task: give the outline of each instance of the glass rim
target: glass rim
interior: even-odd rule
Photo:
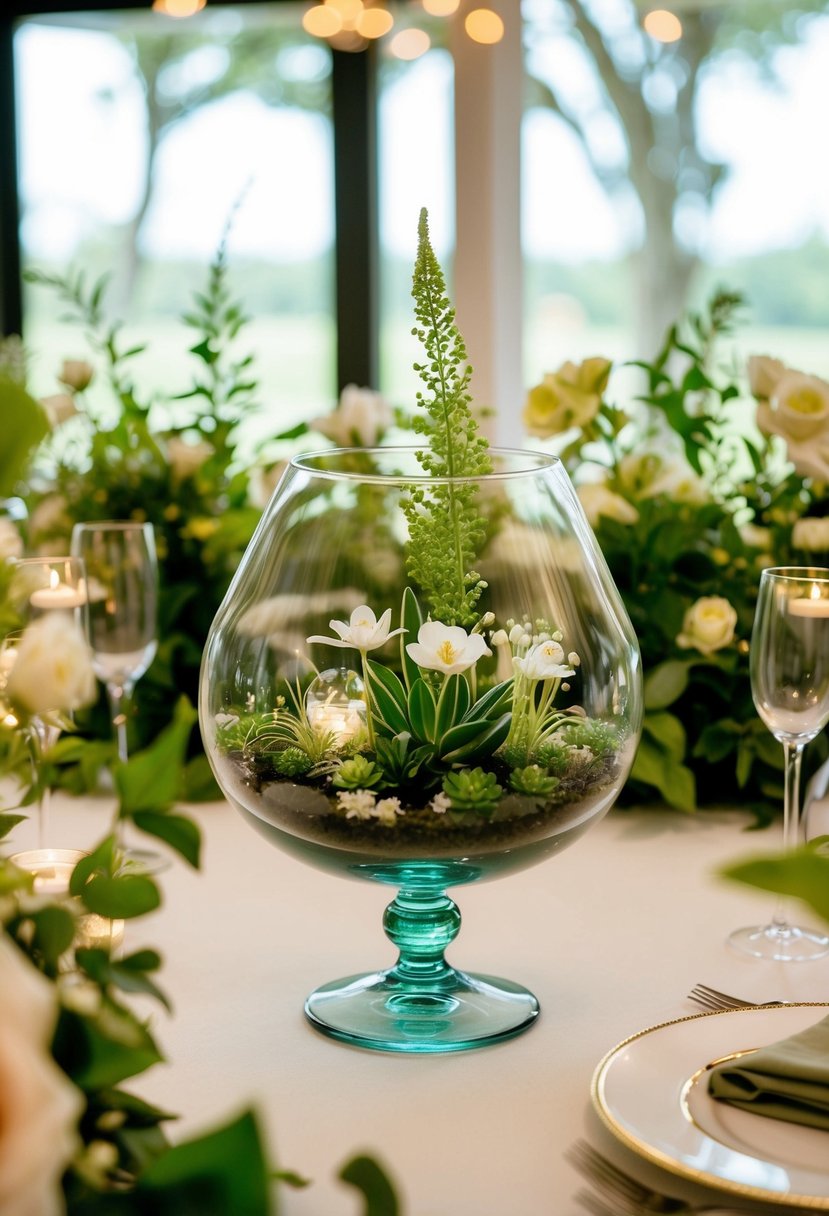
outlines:
[[[154,528],[151,521],[98,520],[100,521],[79,521],[73,524],[73,531],[92,530],[124,531],[138,529]]]
[[[84,559],[80,555],[72,553],[48,555],[40,556],[30,556],[12,559],[12,563],[13,569],[23,566],[50,566],[60,563],[78,563],[83,565]]]
[[[549,453],[509,447],[491,447],[488,454],[495,459],[503,458],[513,462],[518,466],[477,475],[453,476],[434,476],[424,471],[408,474],[404,473],[362,472],[350,469],[324,468],[322,462],[333,459],[343,459],[360,455],[392,459],[396,456],[416,458],[416,452],[424,450],[425,444],[416,445],[357,447],[340,447],[296,454],[289,462],[290,467],[325,479],[357,482],[363,484],[426,484],[431,485],[454,484],[476,484],[484,482],[497,482],[532,476],[561,465],[560,458]]]
[[[781,566],[777,567],[768,567],[762,571],[761,579],[773,579],[807,583],[824,582],[829,583],[829,568],[813,566]]]

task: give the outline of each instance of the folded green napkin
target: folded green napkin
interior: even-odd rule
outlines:
[[[726,1062],[712,1069],[709,1080],[709,1093],[716,1099],[757,1114],[829,1131],[829,1015],[817,1024],[793,1036],[760,1049],[737,1061]]]

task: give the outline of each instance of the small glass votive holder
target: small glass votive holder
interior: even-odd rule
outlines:
[[[8,859],[21,869],[33,875],[33,896],[49,900],[68,903],[76,913],[76,934],[73,944],[74,948],[99,948],[114,952],[122,944],[124,933],[124,920],[110,919],[97,914],[83,911],[80,901],[70,895],[69,890],[72,873],[78,862],[87,855],[83,850],[40,848],[18,852]]]

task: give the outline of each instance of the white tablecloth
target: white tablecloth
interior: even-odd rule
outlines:
[[[163,909],[128,927],[126,947],[156,946],[166,960],[160,980],[174,1002],[174,1016],[153,1012],[153,1030],[168,1060],[128,1086],[182,1116],[170,1129],[175,1140],[206,1129],[251,1104],[258,1110],[275,1162],[313,1180],[305,1191],[284,1191],[282,1216],[354,1216],[362,1210],[355,1192],[337,1180],[338,1169],[354,1152],[369,1151],[384,1163],[398,1184],[407,1216],[575,1216],[583,1211],[573,1198],[584,1182],[563,1158],[566,1148],[583,1134],[645,1178],[666,1182],[673,1192],[700,1193],[655,1170],[616,1145],[590,1109],[592,1070],[610,1047],[639,1029],[694,1012],[685,995],[697,980],[756,999],[829,1000],[829,959],[789,965],[741,959],[724,944],[729,929],[768,920],[774,898],[715,879],[714,870],[727,861],[778,847],[780,831],[745,832],[751,819],[735,811],[677,812],[615,810],[563,855],[517,875],[453,892],[465,919],[448,957],[455,966],[507,977],[529,986],[540,999],[543,1014],[528,1032],[502,1045],[467,1052],[412,1057],[350,1048],[320,1035],[303,1019],[303,999],[319,983],[392,964],[395,951],[382,933],[381,914],[393,891],[324,874],[280,853],[223,803],[190,808],[205,834],[201,873],[177,860],[162,878]],[[59,798],[53,809],[50,844],[85,847],[106,832],[112,801]],[[16,830],[14,848],[34,844],[31,823]]]

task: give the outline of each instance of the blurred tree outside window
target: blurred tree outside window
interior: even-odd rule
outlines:
[[[530,382],[562,360],[600,352],[616,357],[653,357],[667,326],[687,307],[698,307],[718,284],[746,292],[749,322],[739,338],[744,353],[767,351],[815,373],[829,375],[829,296],[824,289],[829,265],[829,198],[823,152],[825,116],[829,109],[829,4],[824,0],[681,0],[651,26],[653,5],[626,0],[524,0],[527,105],[523,129],[523,237],[526,275],[527,373]]]
[[[334,360],[333,181],[330,50],[301,31],[302,3],[214,6],[182,22],[141,9],[35,17],[20,23],[15,36],[23,267],[61,273],[81,268],[90,283],[107,275],[106,310],[149,348],[133,362],[135,381],[156,393],[174,394],[189,388],[193,368],[186,351],[193,337],[179,319],[206,282],[208,265],[226,234],[230,287],[252,319],[242,339],[255,352],[263,409],[251,428],[268,435],[329,407],[336,395]],[[61,303],[42,287],[29,285],[24,294],[24,339],[32,354],[32,389],[43,394],[57,391],[52,377],[64,358],[78,355],[82,333],[62,322]]]

